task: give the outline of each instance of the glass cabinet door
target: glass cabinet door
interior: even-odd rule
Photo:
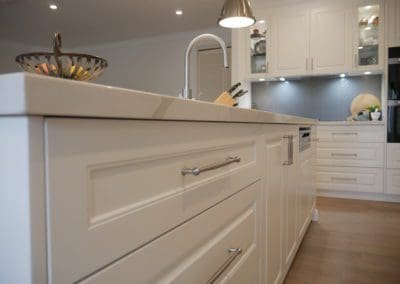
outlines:
[[[250,27],[250,35],[249,33],[250,41],[250,74],[256,74],[267,73],[267,39],[266,32],[267,34],[266,24],[266,20],[258,20],[254,25]]]
[[[380,44],[381,40],[380,27],[382,20],[380,16],[380,12],[381,8],[379,4],[372,4],[358,7],[358,26],[357,30],[358,38],[358,43],[356,57],[356,65],[359,67],[365,67],[380,64],[380,49],[383,48]]]

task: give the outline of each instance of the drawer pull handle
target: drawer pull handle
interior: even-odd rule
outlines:
[[[349,136],[356,136],[359,134],[356,132],[343,132],[339,133],[339,132],[337,133],[331,133],[334,135]]]
[[[356,157],[359,155],[355,153],[331,153],[331,156],[336,156],[351,157]]]
[[[212,276],[207,282],[207,284],[213,284],[226,270],[230,265],[236,258],[238,256],[242,253],[242,249],[240,248],[231,248],[227,251],[230,255],[229,257],[223,264]]]
[[[228,165],[234,163],[238,163],[242,160],[241,159],[240,157],[229,157],[224,160],[225,161],[215,163],[207,166],[201,167],[188,168],[184,168],[181,170],[181,174],[184,176],[190,174],[197,176],[203,172],[204,172],[220,168]]]
[[[342,177],[344,178],[338,177],[331,177],[332,182],[333,181],[335,180],[342,181],[346,181],[357,182],[357,178],[346,178]]]

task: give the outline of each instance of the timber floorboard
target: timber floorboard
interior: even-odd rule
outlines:
[[[312,222],[306,234],[284,283],[289,284],[390,284],[400,284],[400,204],[391,203],[318,197],[317,202],[320,217],[318,222]]]

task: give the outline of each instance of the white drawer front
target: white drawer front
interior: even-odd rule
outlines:
[[[317,153],[317,165],[326,166],[346,166],[369,167],[384,167],[384,143],[350,143],[318,142]]]
[[[317,167],[316,184],[317,189],[338,191],[361,192],[383,193],[383,168],[362,168],[340,167],[322,167]]]
[[[92,284],[126,283],[155,284],[173,283],[190,284],[205,284],[233,254],[228,252],[231,248],[242,248],[242,253],[237,255],[216,280],[221,280],[231,277],[235,280],[235,270],[248,261],[253,265],[250,270],[242,271],[245,279],[256,279],[256,282],[242,282],[246,283],[259,283],[260,269],[260,258],[257,237],[259,232],[258,219],[260,192],[260,183],[258,182],[245,189],[172,231],[92,276],[82,281],[81,283]]]
[[[387,168],[398,169],[400,169],[400,145],[397,143],[387,143]]]
[[[322,142],[362,142],[360,143],[369,142],[379,142],[383,143],[385,135],[385,130],[383,125],[364,125],[360,126],[358,125],[330,126],[322,125],[318,125],[317,130],[317,138]]]
[[[47,139],[47,190],[49,206],[49,235],[50,273],[51,281],[58,283],[68,283],[76,281],[155,238],[259,179],[260,175],[256,159],[256,139],[259,127],[254,125],[172,122],[71,119],[48,119],[46,123]],[[182,168],[208,165],[236,156],[241,158],[240,163],[234,163],[196,175],[181,175]]]
[[[386,173],[386,193],[400,195],[400,170],[388,169]]]

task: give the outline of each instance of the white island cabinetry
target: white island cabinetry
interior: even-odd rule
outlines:
[[[298,156],[298,125],[315,124],[313,120],[246,110],[239,110],[177,99],[100,86],[34,76],[22,75],[26,87],[18,90],[4,83],[0,100],[6,102],[0,109],[0,135],[1,173],[0,224],[6,233],[2,235],[0,265],[0,283],[95,283],[208,283],[270,283],[267,270],[281,267],[281,282],[304,235],[297,230],[310,219],[311,211],[299,218],[297,212],[302,208],[298,197],[306,191],[312,196],[312,179],[303,174],[303,184],[310,184],[309,188],[299,186],[295,179],[301,174]],[[86,104],[77,109],[80,101],[89,100],[92,95],[114,103],[116,107],[125,109],[125,114],[115,113],[100,114],[105,108],[99,104]],[[51,100],[51,95],[64,99],[64,107],[59,116],[48,104],[38,104],[34,97],[47,96]],[[138,98],[137,104],[148,105],[149,112],[142,111],[137,117],[123,106],[115,104],[115,100],[134,100]],[[198,108],[208,108],[210,116],[221,117],[230,114],[232,122],[225,118],[206,122]],[[50,88],[49,93],[39,91],[46,83]],[[82,89],[81,98],[69,94],[78,91]],[[54,93],[51,89],[58,85],[60,92]],[[170,119],[170,116],[181,117],[180,121]],[[144,120],[147,115],[159,118]],[[176,104],[183,104],[176,110]]]

